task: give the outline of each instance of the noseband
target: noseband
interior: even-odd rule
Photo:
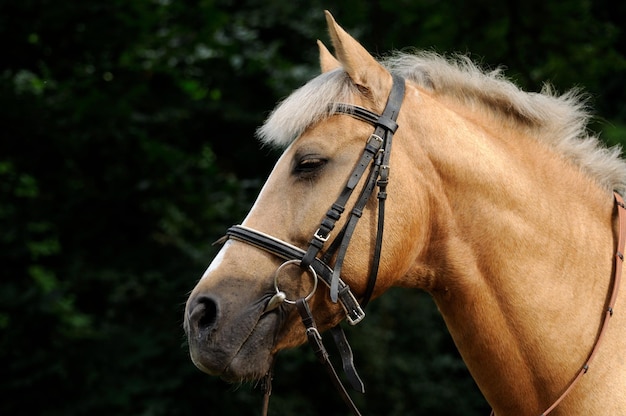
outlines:
[[[396,122],[405,93],[405,79],[393,74],[393,84],[385,107],[381,115],[356,105],[339,103],[332,106],[330,114],[345,114],[373,125],[375,129],[368,139],[360,159],[348,178],[344,188],[314,233],[306,250],[300,248],[262,232],[240,225],[235,225],[227,230],[226,237],[247,243],[285,260],[278,270],[287,264],[296,263],[305,271],[314,274],[316,283],[318,277],[329,287],[331,300],[341,304],[351,325],[355,325],[365,317],[363,309],[371,298],[376,282],[382,248],[386,193],[389,177],[389,167],[392,138],[398,127]],[[366,287],[359,303],[347,284],[340,278],[343,262],[354,231],[366,204],[378,186],[378,222],[374,252]],[[355,415],[360,415],[341,383],[328,358],[307,303],[308,297],[294,301],[306,328],[308,339],[320,361],[324,364],[344,399]],[[341,327],[337,326],[331,331],[340,351],[346,375],[354,388],[363,392],[363,386],[352,364],[352,353]],[[337,221],[341,218],[349,199],[369,168],[365,182],[345,224],[320,259],[318,255],[328,241]],[[270,311],[285,301],[286,295],[281,291],[275,277],[275,294],[268,303],[265,311]],[[271,373],[266,378],[266,397],[264,407],[266,413],[270,390]],[[336,253],[334,268],[327,264]]]

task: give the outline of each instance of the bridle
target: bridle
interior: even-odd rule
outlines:
[[[349,324],[355,325],[365,318],[364,308],[370,300],[376,283],[381,253],[385,210],[386,190],[389,180],[389,167],[392,139],[398,127],[396,122],[405,92],[405,79],[393,74],[393,83],[386,105],[381,115],[356,105],[340,103],[332,105],[331,114],[345,114],[373,125],[375,129],[368,139],[360,159],[350,175],[342,192],[326,214],[305,250],[270,235],[242,225],[236,225],[228,229],[222,242],[229,238],[249,244],[285,260],[277,269],[274,279],[275,294],[268,302],[264,312],[269,312],[284,303],[294,304],[302,318],[308,340],[320,362],[324,365],[345,402],[355,416],[361,416],[338,376],[328,356],[308,305],[308,300],[316,290],[318,278],[329,287],[331,300],[340,303],[344,310]],[[343,263],[355,227],[376,187],[378,187],[378,221],[374,251],[366,288],[359,302],[349,287],[340,277]],[[614,273],[610,297],[600,330],[590,354],[578,373],[562,394],[541,416],[547,415],[566,397],[589,368],[591,362],[594,358],[613,312],[621,277],[626,235],[626,207],[621,195],[614,193],[619,221],[618,247],[615,256]],[[313,277],[313,289],[307,296],[290,301],[279,288],[278,276],[282,268],[294,264]],[[364,387],[354,367],[352,352],[341,326],[337,325],[330,331],[338,348],[347,378],[353,388],[364,393]],[[369,172],[359,195],[347,221],[320,259],[318,255],[329,240],[331,232],[344,212],[346,204],[369,167]],[[263,416],[267,415],[271,392],[272,370],[264,378],[264,391]],[[335,257],[334,267],[327,265]]]
[[[240,225],[236,225],[228,229],[224,240],[228,238],[243,242],[270,253],[286,261],[277,270],[274,281],[276,293],[267,303],[266,313],[286,302],[296,304],[306,330],[307,338],[318,358],[324,365],[348,406],[356,416],[361,415],[347,393],[328,357],[308,305],[308,296],[292,301],[279,289],[278,272],[289,264],[294,264],[311,275],[316,286],[318,278],[329,287],[331,301],[340,303],[344,310],[349,324],[356,325],[365,317],[364,308],[370,300],[376,283],[381,253],[385,211],[386,190],[389,180],[389,167],[392,138],[398,127],[397,119],[405,94],[405,80],[400,76],[392,75],[393,83],[383,113],[379,115],[362,107],[350,104],[336,103],[329,110],[331,114],[345,114],[374,126],[374,131],[369,137],[359,161],[351,173],[340,195],[330,208],[314,233],[306,250],[300,248],[265,233]],[[349,287],[341,278],[341,270],[353,233],[367,203],[378,186],[378,222],[373,256],[365,291],[358,300]],[[351,349],[339,324],[331,332],[339,350],[348,381],[357,391],[364,392],[364,387],[354,367]],[[342,229],[328,246],[322,257],[317,257],[331,237],[331,232],[346,209],[346,204],[365,175],[364,184]],[[271,370],[265,378],[264,416],[267,413],[272,375]],[[327,265],[335,257],[334,267]]]

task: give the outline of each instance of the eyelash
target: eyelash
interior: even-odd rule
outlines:
[[[300,160],[295,167],[294,171],[301,176],[312,175],[319,172],[326,164],[328,160],[318,157],[305,157]]]

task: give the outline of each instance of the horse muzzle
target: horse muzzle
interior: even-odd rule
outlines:
[[[260,378],[268,372],[273,358],[272,351],[280,323],[280,312],[264,313],[268,296],[237,311],[232,302],[228,302],[213,294],[198,293],[189,298],[185,314],[184,327],[187,336],[191,360],[201,371],[233,382]]]

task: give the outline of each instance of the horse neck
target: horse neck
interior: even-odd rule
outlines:
[[[610,282],[614,239],[611,219],[613,207],[611,196],[545,146],[532,138],[509,129],[492,130],[457,113],[438,108],[433,114],[420,116],[421,120],[432,120],[433,131],[426,139],[420,137],[422,148],[427,151],[440,187],[438,192],[431,196],[437,232],[433,233],[433,243],[445,259],[432,267],[438,277],[432,293],[459,350],[479,386],[499,416],[539,414],[555,400],[577,372],[589,353],[597,333]],[[585,390],[582,386],[561,407],[561,411],[567,410]]]

